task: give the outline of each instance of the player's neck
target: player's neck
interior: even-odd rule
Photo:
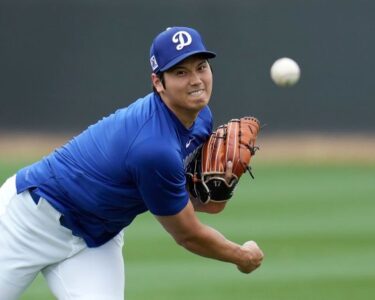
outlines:
[[[185,115],[180,116],[176,115],[177,117],[184,126],[185,128],[190,129],[193,124],[197,116],[197,114],[196,114],[192,117],[188,117]]]
[[[190,129],[198,115],[199,112],[195,112],[189,111],[185,109],[180,109],[176,107],[174,107],[165,102],[165,103],[167,106],[174,114],[177,118],[182,124],[185,128]]]
[[[187,112],[185,111],[181,112],[175,109],[171,109],[176,116],[179,120],[184,126],[185,128],[190,129],[198,115],[198,113]]]

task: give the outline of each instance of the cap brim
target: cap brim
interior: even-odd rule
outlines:
[[[206,57],[207,58],[214,58],[216,57],[216,53],[208,51],[192,51],[179,56],[171,61],[166,65],[162,68],[159,69],[159,72],[163,72],[166,71],[176,65],[180,62],[189,57],[193,55],[201,54],[201,55]]]

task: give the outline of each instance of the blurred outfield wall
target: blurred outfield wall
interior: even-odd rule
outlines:
[[[245,114],[254,114],[269,126],[266,132],[298,131],[331,132],[344,131],[373,133],[375,129],[375,86],[373,77],[375,45],[375,1],[367,0],[202,0],[198,1],[176,0],[138,0],[132,1],[86,0],[42,1],[0,0],[0,130],[78,131],[100,118],[144,95],[151,90],[148,56],[150,43],[156,34],[168,26],[181,25],[195,27],[202,33],[209,48],[217,52],[218,56],[212,63],[215,77],[214,95],[211,105],[217,124]],[[302,69],[302,79],[295,88],[281,89],[274,86],[269,77],[269,69],[273,61],[281,56],[289,56],[298,61]]]

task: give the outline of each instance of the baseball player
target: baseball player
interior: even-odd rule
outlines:
[[[210,202],[204,204],[190,197],[186,187],[185,169],[188,163],[212,131],[212,116],[208,104],[211,96],[213,79],[209,61],[217,55],[207,50],[200,35],[196,30],[186,27],[172,27],[160,33],[153,41],[150,51],[151,77],[153,92],[137,100],[126,108],[120,109],[91,126],[67,143],[39,161],[20,170],[3,184],[0,190],[0,299],[16,300],[31,283],[38,273],[42,272],[53,294],[59,299],[92,300],[124,300],[124,264],[122,256],[123,237],[122,229],[128,226],[138,214],[150,211],[179,245],[196,254],[210,258],[232,263],[242,272],[249,273],[260,266],[264,254],[253,240],[240,245],[226,239],[222,234],[200,222],[194,211],[217,213],[224,209],[225,202]]]

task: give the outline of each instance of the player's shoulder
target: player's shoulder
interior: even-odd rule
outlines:
[[[142,98],[137,99],[133,103],[126,107],[120,109],[115,112],[115,117],[119,122],[124,130],[124,136],[128,138],[137,136],[141,134],[147,134],[148,131],[155,129],[155,125],[153,119],[157,118],[158,112],[160,110],[156,99],[154,93],[151,93]]]
[[[128,108],[126,112],[126,127],[131,128],[137,127],[139,130],[138,134],[141,139],[158,140],[165,139],[167,140],[175,138],[176,125],[176,119],[172,117],[170,112],[158,94],[152,93],[145,97],[137,100],[130,106]]]
[[[167,157],[172,155],[180,151],[180,145],[178,136],[175,131],[162,122],[160,122],[160,119],[150,119],[139,131],[130,150],[136,155],[146,155],[149,157]]]
[[[126,161],[127,166],[132,170],[146,169],[149,170],[169,170],[173,173],[183,168],[180,152],[181,150],[177,142],[175,142],[173,138],[168,139],[163,136],[157,137],[149,135],[145,138],[138,137],[132,146],[130,151],[128,153]]]
[[[130,119],[135,118],[133,119],[138,119],[142,120],[143,119],[147,120],[157,109],[157,104],[154,93],[151,93],[141,98],[136,99],[135,101],[128,106],[120,109],[115,112],[116,114],[123,115]]]

